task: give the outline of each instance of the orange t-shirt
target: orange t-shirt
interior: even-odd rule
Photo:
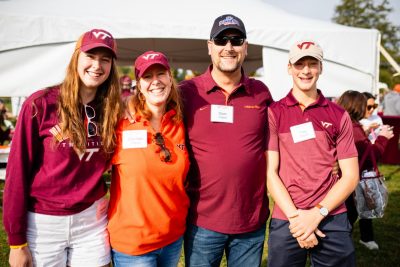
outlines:
[[[109,220],[108,228],[110,235],[110,240],[112,248],[120,252],[131,255],[140,255],[163,247],[179,239],[185,231],[186,219],[189,204],[189,200],[184,188],[184,184],[189,166],[188,154],[185,144],[185,133],[183,123],[176,124],[169,118],[176,113],[172,110],[165,114],[162,121],[161,133],[165,141],[165,146],[172,153],[171,162],[162,162],[160,156],[160,147],[153,141],[155,133],[148,121],[138,116],[133,124],[126,119],[121,120],[117,128],[117,146],[112,161],[113,166],[111,187],[110,191]],[[147,146],[143,148],[127,148],[125,139],[125,149],[123,145],[123,132],[132,130],[147,130]]]

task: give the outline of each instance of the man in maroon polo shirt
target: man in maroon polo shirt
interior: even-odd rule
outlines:
[[[212,63],[205,73],[191,80],[182,82],[180,86],[184,101],[184,112],[191,166],[188,176],[187,191],[191,201],[188,217],[188,227],[185,237],[185,254],[186,266],[219,266],[225,249],[228,266],[260,266],[265,235],[265,224],[269,214],[268,203],[266,192],[266,161],[265,157],[267,129],[267,106],[273,101],[268,88],[260,81],[248,78],[241,67],[247,54],[246,32],[242,20],[230,14],[219,17],[215,20],[208,43],[208,50]]]
[[[270,225],[268,266],[305,266],[308,252],[313,266],[355,266],[354,248],[351,237],[351,227],[348,221],[344,201],[354,190],[358,182],[358,172],[357,151],[354,144],[351,119],[344,109],[326,99],[317,87],[317,81],[322,71],[323,52],[320,46],[311,40],[295,42],[289,53],[288,73],[293,77],[293,88],[286,97],[271,105],[268,112],[269,128],[269,136],[267,156],[267,187],[275,202]],[[332,170],[337,161],[341,170],[341,175]]]

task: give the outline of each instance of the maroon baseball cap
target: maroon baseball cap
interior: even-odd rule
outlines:
[[[134,64],[136,80],[139,80],[147,69],[151,66],[155,64],[159,64],[166,68],[168,70],[170,70],[170,65],[169,65],[167,57],[162,53],[160,52],[148,51],[137,57]]]
[[[100,47],[108,48],[112,53],[115,58],[116,58],[117,50],[116,43],[112,35],[107,31],[100,29],[93,29],[89,31],[85,33],[84,33],[80,49],[81,51],[86,52],[92,49]]]

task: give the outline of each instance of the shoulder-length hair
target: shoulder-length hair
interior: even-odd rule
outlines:
[[[82,103],[79,92],[82,84],[77,70],[78,58],[81,52],[80,47],[82,42],[83,34],[78,40],[67,69],[65,78],[60,87],[60,91],[58,111],[59,121],[63,135],[67,136],[77,149],[82,153],[86,148],[87,138],[82,111]],[[113,56],[111,70],[109,76],[105,82],[98,87],[95,98],[96,106],[95,108],[98,113],[98,118],[99,134],[101,138],[103,149],[107,157],[110,157],[116,145],[116,136],[115,129],[121,114],[122,107],[120,93],[118,73],[116,67],[115,59]]]
[[[359,91],[348,90],[341,95],[337,102],[337,104],[338,104],[344,108],[349,114],[352,120],[352,121],[357,122],[363,118],[364,118],[365,112],[366,110],[367,100],[366,96],[362,93],[358,92]]]
[[[169,69],[168,72],[171,78],[172,82],[170,95],[168,97],[166,105],[166,112],[173,109],[177,112],[171,119],[176,123],[180,123],[183,119],[183,113],[182,109],[183,109],[181,97],[179,88],[175,80],[172,75],[172,73]],[[141,92],[140,82],[138,80],[136,84],[137,89],[137,93],[130,98],[129,101],[128,106],[134,114],[141,114],[145,119],[150,120],[152,116],[151,112],[148,108],[146,104],[146,100]]]

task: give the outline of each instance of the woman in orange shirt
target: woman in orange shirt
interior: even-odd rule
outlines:
[[[189,201],[185,191],[184,184],[189,165],[188,155],[185,145],[185,134],[182,119],[182,106],[177,86],[173,79],[167,57],[160,52],[148,51],[137,58],[135,62],[135,72],[137,83],[138,94],[131,97],[128,102],[128,111],[132,115],[132,119],[125,118],[121,120],[117,129],[117,147],[112,160],[113,167],[109,211],[109,230],[112,249],[113,266],[166,266],[176,266],[179,260]]]

